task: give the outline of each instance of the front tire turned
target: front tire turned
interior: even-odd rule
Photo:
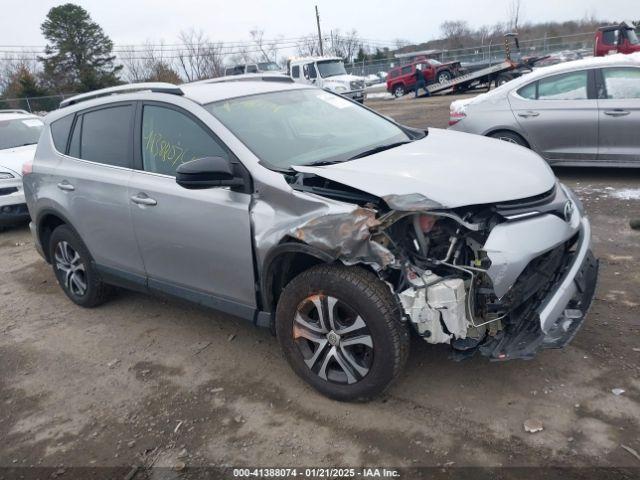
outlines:
[[[280,297],[276,311],[276,333],[286,358],[296,374],[325,396],[342,401],[359,401],[367,400],[382,393],[401,372],[407,360],[409,349],[409,332],[406,324],[401,321],[400,310],[389,288],[374,273],[359,267],[349,267],[339,264],[314,266],[293,279],[285,288]]]

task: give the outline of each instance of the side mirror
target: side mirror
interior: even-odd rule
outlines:
[[[191,189],[202,189],[214,187],[239,186],[243,184],[243,179],[234,176],[232,165],[226,158],[217,157],[205,157],[186,162],[179,166],[176,172],[176,183],[184,188]]]

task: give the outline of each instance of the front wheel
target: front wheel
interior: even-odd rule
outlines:
[[[345,401],[366,400],[383,392],[398,375],[406,362],[409,349],[409,334],[406,324],[402,323],[398,307],[388,287],[371,272],[358,267],[349,267],[335,264],[316,266],[302,273],[287,285],[279,300],[276,313],[276,331],[279,342],[290,365],[299,376],[321,393],[333,399]]]
[[[452,78],[452,76],[450,72],[445,70],[439,73],[437,79],[438,77],[438,83],[442,84],[443,83],[449,82]]]
[[[403,97],[401,96],[405,95],[406,91],[403,85],[399,84],[401,85],[396,85],[393,90],[394,95],[396,98]]]

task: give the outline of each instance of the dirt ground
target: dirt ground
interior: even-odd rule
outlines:
[[[407,370],[382,398],[367,404],[342,404],[321,397],[293,375],[271,334],[236,318],[173,301],[120,290],[110,303],[90,311],[75,306],[61,293],[50,268],[35,252],[27,226],[0,233],[0,467],[49,466],[61,475],[72,466],[264,466],[511,466],[640,467],[640,459],[621,445],[640,453],[640,232],[629,229],[629,218],[640,218],[640,201],[624,189],[640,189],[640,170],[557,169],[557,175],[580,194],[592,219],[595,252],[601,261],[601,275],[595,303],[584,327],[567,349],[546,351],[533,360],[492,364],[480,356],[458,364],[448,359],[448,347],[435,347],[414,339]],[[367,104],[411,126],[446,126],[450,96],[426,99],[376,100]],[[523,421],[539,419],[545,430],[533,434],[524,432]],[[625,390],[620,396],[611,392],[617,387]]]

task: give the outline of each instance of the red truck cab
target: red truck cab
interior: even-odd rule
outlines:
[[[618,25],[605,26],[600,27],[596,33],[594,48],[594,56],[603,56],[616,53],[620,53],[627,54],[640,51],[640,42],[631,22],[623,22]]]
[[[414,90],[416,85],[416,79],[415,74],[417,65],[420,65],[426,84],[447,82],[461,73],[461,66],[459,62],[454,62],[442,63],[436,60],[423,57],[418,57],[411,63],[391,69],[388,73],[386,79],[387,92],[399,97]]]

